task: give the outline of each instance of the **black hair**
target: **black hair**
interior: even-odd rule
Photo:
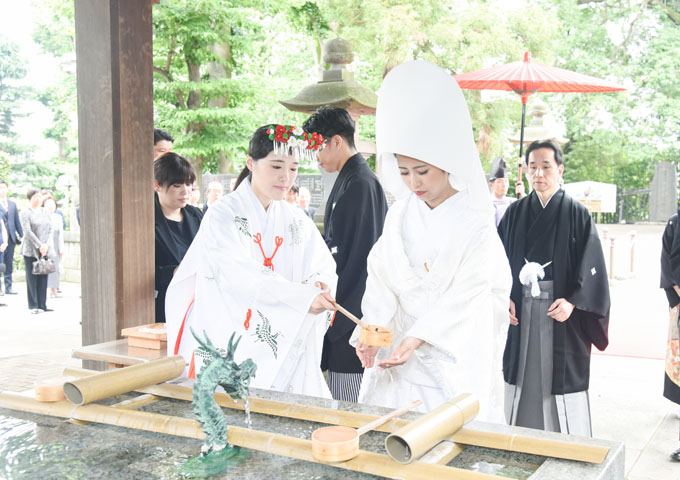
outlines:
[[[173,143],[174,141],[173,137],[167,132],[161,129],[154,128],[154,145],[156,145],[159,141],[163,141],[164,140]]]
[[[299,194],[299,186],[297,184],[293,184],[290,189],[292,191],[297,194]]]
[[[538,140],[531,143],[528,147],[526,151],[525,158],[525,162],[528,166],[529,156],[532,151],[543,148],[548,148],[554,150],[554,157],[557,164],[559,166],[563,164],[563,154],[560,145],[556,141],[551,139],[545,140]]]
[[[267,131],[273,124],[268,124],[260,127],[255,131],[249,143],[248,155],[255,161],[257,161],[267,156],[274,149],[273,140],[270,139]],[[236,190],[243,180],[244,180],[250,176],[250,171],[246,165],[237,178],[234,188]]]
[[[7,183],[4,179],[0,179],[0,184],[8,185],[7,184]]]
[[[348,112],[343,109],[329,105],[324,105],[316,110],[314,114],[307,119],[303,126],[304,130],[309,133],[316,132],[322,135],[325,140],[329,140],[334,136],[339,134],[351,148],[356,148],[354,142],[355,126],[354,122]]]
[[[192,185],[196,180],[196,176],[192,165],[188,160],[174,152],[168,152],[154,162],[154,178],[160,187],[180,184]]]
[[[42,190],[32,187],[28,189],[26,195],[28,200],[30,201],[36,194],[40,194]]]

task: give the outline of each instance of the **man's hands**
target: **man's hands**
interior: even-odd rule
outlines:
[[[509,316],[510,324],[513,325],[517,325],[519,324],[518,320],[516,316],[516,307],[514,301],[510,300],[509,303]]]
[[[571,315],[575,307],[575,306],[562,297],[553,302],[549,308],[547,315],[557,321],[562,322],[566,321]],[[516,307],[514,302],[510,299],[509,306],[509,317],[511,325],[518,325],[519,323],[516,313]]]
[[[553,302],[548,311],[548,316],[559,322],[564,322],[569,318],[572,313],[574,309],[574,305],[569,302],[563,298],[559,298]]]

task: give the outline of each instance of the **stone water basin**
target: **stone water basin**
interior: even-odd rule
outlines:
[[[0,478],[49,480],[54,479],[182,479],[178,467],[186,460],[200,451],[202,441],[100,424],[77,425],[58,418],[0,409]],[[623,479],[623,445],[591,440],[593,443],[612,447],[606,461],[601,466],[470,446],[450,462],[450,466],[516,479]],[[224,479],[359,479],[381,478],[375,476],[252,450],[243,449],[228,472],[213,478]],[[309,440],[313,431],[325,424],[252,413],[252,428]],[[275,392],[256,390],[253,395],[262,398],[382,415],[389,410],[380,408]],[[140,410],[194,419],[190,402],[163,399]],[[369,432],[361,437],[361,449],[384,454],[385,433]],[[468,426],[474,428],[528,433],[553,438],[557,435],[511,427],[474,422]],[[229,425],[245,427],[245,415],[241,410],[223,408]],[[136,396],[130,393],[101,403],[109,405]],[[416,418],[418,414],[409,412],[403,418]]]

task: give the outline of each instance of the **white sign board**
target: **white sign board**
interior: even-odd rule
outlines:
[[[581,182],[576,182],[563,185],[563,189],[573,198],[584,204],[590,212],[616,213],[616,185],[591,181],[583,181]]]

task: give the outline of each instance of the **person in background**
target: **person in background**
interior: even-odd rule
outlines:
[[[298,201],[299,205],[311,219],[314,219],[314,216],[317,210],[317,208],[311,205],[311,194],[308,188],[304,187],[300,187],[299,192],[299,196]]]
[[[489,184],[492,194],[492,202],[495,209],[495,225],[498,226],[504,213],[507,208],[515,199],[507,196],[509,184],[507,168],[505,160],[501,157],[496,157],[493,161],[489,180]]]
[[[172,151],[174,140],[172,136],[167,132],[161,129],[156,128],[154,131],[154,161],[166,153]]]
[[[223,196],[224,191],[223,187],[221,183],[217,181],[213,181],[208,184],[206,191],[206,201],[203,208],[203,214],[207,213],[208,209]]]
[[[286,195],[285,201],[292,205],[297,206],[299,206],[298,201],[299,192],[299,188],[297,184],[293,184],[289,190]]]
[[[4,259],[4,252],[6,251],[8,244],[8,235],[7,230],[5,226],[5,221],[2,215],[0,215],[0,276],[4,273],[5,269],[5,265],[3,261]],[[0,306],[8,306],[4,303],[0,302]]]
[[[190,162],[174,152],[168,152],[154,162],[155,218],[155,258],[156,322],[161,323],[165,322],[165,306],[166,292],[176,270],[183,258],[197,233],[203,216],[202,212],[197,208],[188,204],[195,178],[194,170]]]
[[[62,230],[66,230],[66,222],[65,217],[62,211],[58,208],[58,204],[56,204],[56,198],[53,191],[49,189],[44,189],[40,192],[42,197],[41,206],[46,198],[51,197],[55,200],[56,207],[54,213],[60,216],[60,219],[62,223]]]
[[[52,216],[46,209],[41,206],[42,198],[41,191],[30,187],[27,192],[27,197],[29,204],[20,214],[21,225],[24,235],[21,250],[24,260],[26,277],[28,306],[32,313],[37,314],[53,310],[46,306],[47,288],[47,275],[33,275],[33,264],[39,257],[54,257],[53,238],[53,221]]]
[[[195,182],[192,186],[191,196],[190,197],[189,204],[195,207],[200,208],[200,203],[199,205],[200,197],[200,188]]]
[[[18,293],[12,290],[12,278],[14,254],[16,245],[21,244],[21,240],[23,236],[23,232],[16,203],[8,198],[8,186],[6,182],[0,179],[0,217],[4,218],[8,236],[8,244],[4,253],[3,260],[5,267],[4,275],[0,275],[0,280],[4,280],[4,291],[0,288],[0,294],[14,295]]]
[[[355,315],[361,317],[361,302],[366,284],[367,270],[366,262],[369,252],[382,233],[383,225],[387,211],[387,202],[382,186],[362,155],[356,149],[354,141],[355,129],[354,121],[346,110],[326,105],[320,108],[303,125],[304,130],[322,135],[324,147],[317,152],[318,163],[326,172],[339,172],[328,198],[324,218],[324,238],[336,262],[338,279],[337,300],[340,305]],[[356,324],[338,311],[325,337],[321,368],[328,371],[327,380],[333,399],[356,402],[364,369],[348,341]]]
[[[47,279],[47,287],[50,291],[50,296],[54,298],[58,297],[60,293],[59,287],[60,275],[59,266],[60,260],[63,255],[64,249],[64,239],[62,217],[55,212],[56,208],[56,201],[51,194],[43,198],[42,205],[51,215],[53,226],[53,254],[51,258],[56,268],[55,272],[48,274]]]
[[[592,345],[599,350],[607,348],[610,301],[607,275],[602,248],[593,219],[586,208],[563,191],[559,185],[564,169],[561,147],[553,139],[532,142],[527,149],[525,160],[532,192],[509,206],[497,228],[513,273],[513,284],[509,302],[509,320],[508,335],[503,361],[506,420],[511,425],[592,437],[590,409],[588,394]]]
[[[664,383],[663,396],[676,404],[680,404],[680,340],[678,320],[679,320],[678,311],[680,307],[680,232],[679,212],[673,215],[668,221],[662,237],[661,270],[660,287],[664,289],[667,298],[670,311],[670,322],[667,342]],[[673,460],[680,461],[680,447],[670,454]]]

